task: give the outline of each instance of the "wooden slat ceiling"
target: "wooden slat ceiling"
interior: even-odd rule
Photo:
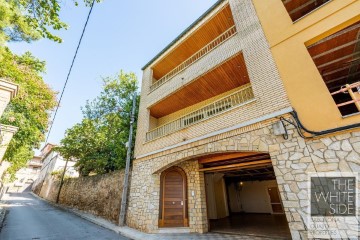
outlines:
[[[360,70],[359,66],[360,64],[360,22],[346,28],[339,32],[334,34],[323,40],[308,47],[309,52],[329,89],[338,88],[347,82],[350,83],[359,78]]]
[[[245,169],[234,171],[225,172],[225,180],[228,182],[234,182],[236,183],[250,181],[257,181],[272,180],[276,179],[274,171],[272,166],[262,166],[260,167],[256,167]]]
[[[208,156],[199,157],[198,161],[203,167],[199,170],[208,173],[222,173],[228,181],[235,181],[233,182],[246,181],[269,180],[275,179],[275,175],[271,161],[269,153],[251,152],[237,152],[233,153],[223,153],[215,154]]]
[[[270,159],[270,158],[269,154],[265,153],[253,152],[246,152],[242,153],[222,154],[218,156],[213,156],[203,157],[198,159],[198,162],[203,165],[203,168],[209,168],[223,166],[240,163],[256,161],[261,160],[266,160]],[[217,158],[216,162],[211,160],[214,159]]]
[[[235,24],[232,15],[231,10],[229,4],[220,11],[210,20],[202,26],[197,30],[189,37],[182,43],[155,65],[153,67],[153,75],[155,79],[159,79],[184,61],[228,29]]]
[[[302,17],[330,0],[283,0],[284,5],[288,12],[292,20],[294,21]]]
[[[159,118],[208,99],[248,83],[250,82],[244,59],[242,53],[240,53],[215,68],[192,82],[151,107],[150,112],[153,117]]]
[[[320,41],[308,47],[308,50],[322,77],[330,92],[333,92],[340,89],[344,85],[360,81],[360,21]],[[345,94],[339,94],[334,96],[334,100],[338,104],[349,100],[349,96]],[[353,106],[349,105],[340,109],[343,115],[351,114]]]

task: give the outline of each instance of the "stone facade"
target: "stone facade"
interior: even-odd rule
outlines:
[[[188,187],[190,228],[192,232],[206,232],[208,228],[205,197],[204,174],[198,171],[199,165],[196,161],[198,157],[215,153],[238,152],[254,151],[265,152],[270,154],[283,204],[293,239],[306,239],[306,215],[309,202],[307,181],[308,173],[319,172],[360,172],[360,131],[345,132],[335,135],[309,139],[303,139],[292,125],[287,126],[289,137],[286,141],[282,136],[273,135],[272,123],[279,120],[274,118],[257,125],[253,130],[239,134],[239,129],[188,145],[181,150],[175,148],[169,152],[159,153],[142,161],[134,161],[133,172],[127,221],[128,225],[146,232],[158,232],[158,224],[160,185],[160,172],[172,166],[179,166],[187,173]],[[195,191],[195,196],[191,197],[190,191]]]
[[[117,224],[119,216],[124,174],[122,170],[107,174],[85,177],[65,179],[59,198],[59,203],[71,207],[91,213],[109,220]],[[60,183],[59,178],[51,176],[45,179],[44,183],[39,185],[42,188],[37,187],[33,191],[41,197],[53,202],[57,201],[56,200]]]
[[[202,167],[198,162],[198,158],[214,154],[242,152],[253,152],[266,153],[270,155],[286,216],[293,239],[307,239],[307,231],[309,224],[307,220],[309,200],[308,183],[308,173],[345,172],[358,173],[360,169],[360,130],[338,132],[330,135],[304,139],[293,125],[287,124],[288,139],[274,134],[273,124],[282,117],[294,122],[290,113],[292,109],[265,36],[251,0],[228,0],[221,3],[215,11],[229,3],[238,33],[151,93],[148,90],[153,80],[151,66],[144,68],[139,116],[135,150],[127,215],[127,225],[145,232],[154,233],[160,232],[158,226],[160,202],[160,176],[163,171],[173,166],[181,167],[187,176],[189,228],[191,232],[205,233],[209,230],[206,201],[204,173],[198,170]],[[163,124],[196,107],[201,107],[202,102],[159,119],[153,119],[150,115],[149,107],[178,90],[182,87],[239,52],[243,53],[255,99],[255,101],[233,109],[163,137],[145,142],[146,133],[160,123]],[[188,34],[200,27],[202,20]],[[344,227],[344,231],[350,230]]]

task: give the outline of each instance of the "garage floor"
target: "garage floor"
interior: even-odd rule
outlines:
[[[258,214],[245,213],[233,215],[229,217],[216,220],[210,220],[210,232],[227,233],[243,235],[260,236],[272,237],[278,239],[291,239],[291,236],[285,214],[270,215],[272,214]]]

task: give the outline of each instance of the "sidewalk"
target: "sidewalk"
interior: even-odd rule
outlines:
[[[245,236],[226,234],[211,233],[201,234],[194,233],[172,234],[149,234],[141,232],[132,228],[126,227],[127,226],[121,227],[116,225],[102,218],[71,208],[48,201],[42,198],[31,192],[29,193],[39,199],[43,200],[56,207],[66,211],[71,212],[80,217],[100,226],[116,232],[128,238],[135,240],[190,240],[223,240],[221,239],[230,240],[274,240],[274,238],[261,237],[255,236]]]

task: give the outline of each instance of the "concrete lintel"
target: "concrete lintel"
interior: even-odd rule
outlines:
[[[0,79],[0,90],[2,90],[9,91],[11,94],[11,98],[13,98],[17,96],[19,88],[19,85],[12,82],[7,81],[1,78]]]
[[[8,125],[0,124],[0,127],[1,131],[8,132],[15,134],[18,130],[19,128],[14,126]]]

